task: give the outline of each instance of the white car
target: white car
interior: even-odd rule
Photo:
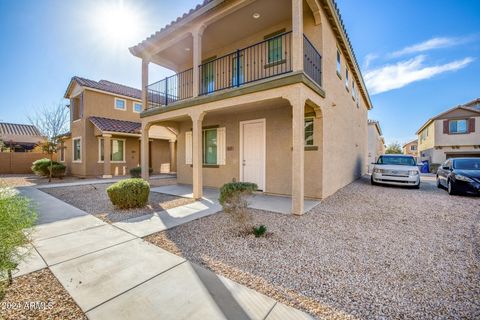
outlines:
[[[420,172],[415,160],[414,157],[408,155],[390,154],[386,154],[379,157],[376,163],[373,163],[373,171],[371,177],[371,185],[382,184],[404,186],[410,186],[416,188],[420,188]]]

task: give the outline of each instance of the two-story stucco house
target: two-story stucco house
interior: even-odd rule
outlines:
[[[462,157],[480,157],[480,98],[464,104],[450,109],[430,119],[424,124],[420,128],[417,132],[418,138],[418,146],[419,156],[421,161],[428,161],[434,164],[442,164],[447,158]]]
[[[368,163],[367,161],[368,172],[371,172],[372,163],[376,161],[380,155],[385,154],[385,141],[382,135],[382,132],[379,121],[368,119]]]
[[[73,77],[69,84],[64,97],[70,100],[70,133],[61,138],[61,145],[58,152],[58,160],[66,164],[68,173],[77,176],[99,176],[107,178],[114,176],[128,175],[130,169],[139,166],[141,161],[140,150],[141,125],[140,114],[142,110],[141,91],[137,89],[104,80],[95,81],[79,77]],[[148,159],[148,167],[152,168],[155,173],[174,171],[175,162],[173,157],[176,143],[176,134],[163,127],[152,127],[149,135],[148,146],[152,150]]]
[[[416,158],[418,158],[418,139],[416,139],[404,144],[402,148],[403,150],[403,154],[408,155],[410,155]]]
[[[333,0],[208,0],[130,49],[131,53],[142,60],[142,82],[144,110],[141,114],[142,130],[142,159],[148,159],[149,128],[154,125],[170,128],[177,133],[177,178],[179,183],[192,184],[194,197],[201,198],[203,186],[218,187],[233,180],[253,182],[265,193],[292,196],[292,213],[304,214],[304,198],[324,198],[364,174],[367,167],[367,113],[372,107],[359,67],[336,5]],[[149,84],[149,64],[156,64],[173,70],[176,75]],[[142,165],[144,179],[149,176],[143,160]]]

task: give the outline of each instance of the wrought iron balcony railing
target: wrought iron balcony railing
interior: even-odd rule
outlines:
[[[199,66],[199,95],[205,95],[222,90],[284,74],[292,71],[292,41],[291,32],[287,32],[272,37],[250,46],[208,61]],[[147,108],[167,106],[172,103],[193,97],[193,68],[177,74],[147,86]],[[304,35],[304,72],[314,81],[321,86],[322,73],[321,68],[321,56],[309,40]]]

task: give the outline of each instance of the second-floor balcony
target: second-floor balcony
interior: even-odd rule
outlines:
[[[163,79],[147,86],[147,109],[164,107],[180,101],[194,97],[194,91],[200,96],[211,94],[223,90],[241,86],[261,80],[280,76],[293,71],[292,60],[292,32],[284,32],[271,36],[265,40],[206,61],[198,66],[198,90],[194,90],[194,73],[192,68]],[[322,86],[322,56],[304,34],[303,39],[303,70],[318,86]]]

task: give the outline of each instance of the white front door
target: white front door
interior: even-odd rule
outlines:
[[[265,190],[265,152],[266,148],[265,141],[265,119],[260,119],[256,120],[246,121],[240,122],[240,178],[242,182],[248,182],[257,183],[259,190]]]

